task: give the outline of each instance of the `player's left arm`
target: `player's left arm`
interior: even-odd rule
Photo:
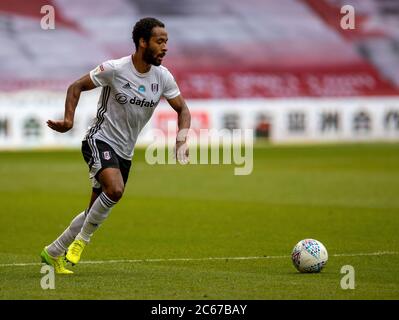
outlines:
[[[168,102],[173,109],[177,112],[178,118],[178,131],[176,139],[176,156],[178,160],[182,165],[188,163],[189,150],[187,144],[187,137],[188,133],[191,123],[191,115],[183,97],[180,94],[176,97],[171,99],[167,99]]]

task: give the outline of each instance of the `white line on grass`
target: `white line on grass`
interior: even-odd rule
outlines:
[[[79,264],[103,264],[126,263],[133,263],[156,262],[166,262],[189,261],[200,261],[223,260],[250,260],[273,259],[286,259],[291,256],[286,255],[281,256],[266,256],[232,257],[218,257],[196,258],[181,258],[147,259],[137,259],[133,260],[129,259],[121,260],[103,260],[83,261]],[[334,254],[330,256],[337,257],[345,257],[368,256],[397,255],[398,256],[399,252],[387,251],[381,251],[383,252],[360,253],[348,253]],[[9,264],[0,264],[0,267],[15,267],[34,266],[41,265],[41,263],[11,263]]]

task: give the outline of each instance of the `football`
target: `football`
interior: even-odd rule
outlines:
[[[308,273],[317,273],[321,271],[327,263],[328,259],[328,253],[324,245],[320,241],[313,239],[305,239],[298,242],[295,246],[293,250],[291,255],[292,261],[295,267],[299,272]]]

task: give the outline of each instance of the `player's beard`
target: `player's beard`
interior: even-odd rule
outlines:
[[[157,66],[161,65],[161,61],[158,61],[155,52],[149,47],[144,51],[143,56],[143,60],[147,63],[152,65]]]

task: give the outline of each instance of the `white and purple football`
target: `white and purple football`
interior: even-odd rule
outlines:
[[[298,242],[295,246],[292,252],[291,257],[293,263],[295,267],[299,272],[308,273],[317,273],[321,271],[326,264],[328,260],[328,253],[324,245],[320,241],[313,239],[305,239]]]

